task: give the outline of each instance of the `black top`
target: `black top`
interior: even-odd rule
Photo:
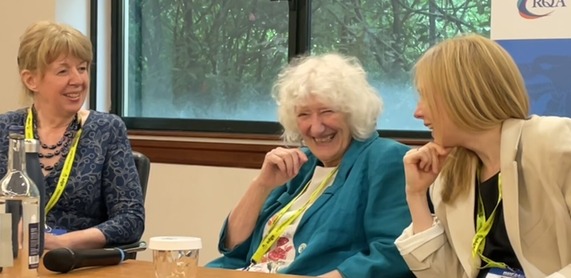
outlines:
[[[486,237],[485,245],[483,253],[484,256],[496,262],[502,262],[506,264],[511,268],[521,270],[521,266],[514,252],[508,237],[505,225],[502,202],[501,200],[496,211],[496,215],[490,231]],[[498,183],[499,173],[489,179],[479,184],[476,181],[476,197],[474,215],[475,227],[476,223],[478,208],[478,196],[481,195],[486,218],[487,220],[496,206],[498,199],[499,192]],[[485,277],[489,270],[490,269],[483,269],[478,273],[478,278]],[[481,267],[483,267],[487,264],[483,260],[481,263]]]

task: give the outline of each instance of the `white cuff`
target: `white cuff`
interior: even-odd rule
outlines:
[[[444,233],[444,230],[440,222],[437,217],[433,217],[433,225],[428,229],[414,235],[412,229],[412,224],[409,225],[403,232],[395,241],[395,244],[402,256],[410,253],[425,243],[435,238]]]

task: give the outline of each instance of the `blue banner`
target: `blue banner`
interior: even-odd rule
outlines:
[[[524,40],[497,40],[512,56],[518,65],[523,75],[531,102],[531,113],[541,115],[549,115],[571,117],[571,39],[526,39]]]

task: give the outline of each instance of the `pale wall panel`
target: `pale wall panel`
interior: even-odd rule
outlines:
[[[2,43],[0,45],[0,82],[1,86],[0,93],[0,113],[5,112],[19,108],[27,104],[28,99],[24,94],[18,75],[17,61],[16,60],[20,36],[31,23],[41,20],[54,20],[55,16],[55,0],[18,0],[16,1],[0,1],[0,34]]]
[[[200,264],[202,265],[218,256],[217,245],[220,228],[226,216],[246,190],[250,182],[259,170],[220,167],[192,166],[152,163],[149,183],[146,200],[146,230],[143,236],[143,240],[147,240],[153,236],[194,236],[203,238],[203,248],[200,254]],[[150,251],[146,251],[138,255],[138,259],[145,260],[152,260],[152,255]]]

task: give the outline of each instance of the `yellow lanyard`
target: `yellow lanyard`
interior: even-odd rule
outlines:
[[[483,268],[493,268],[510,269],[505,263],[500,262],[496,262],[484,256],[483,253],[486,241],[486,237],[489,233],[494,221],[497,210],[502,199],[502,193],[501,172],[498,177],[498,191],[499,189],[498,199],[497,203],[489,218],[486,220],[483,203],[479,189],[478,191],[479,197],[478,200],[478,207],[476,225],[476,233],[473,239],[472,246],[473,244],[472,255],[474,257],[480,256],[478,257],[487,264]]]
[[[82,128],[80,127],[75,136],[73,143],[65,160],[62,171],[59,178],[56,188],[46,205],[45,212],[46,216],[59,200],[64,191],[68,181],[72,167],[74,159],[80,136],[82,132]],[[31,107],[28,110],[28,115],[26,121],[25,131],[25,135],[26,139],[34,139],[33,120],[33,113]]]
[[[312,180],[310,180],[305,186],[301,193],[297,196],[278,212],[274,217],[270,218],[273,223],[270,223],[269,232],[262,240],[259,246],[252,257],[252,263],[255,264],[260,262],[262,258],[279,238],[290,224],[295,221],[321,194],[329,183],[332,177],[336,174],[338,167],[332,170],[311,195],[308,201],[299,209],[294,212],[292,216],[278,225],[280,219],[288,212],[291,207],[307,189]]]

